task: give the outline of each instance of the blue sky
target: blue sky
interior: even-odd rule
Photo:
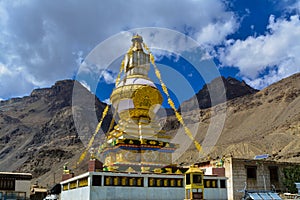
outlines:
[[[85,1],[57,0],[46,1],[32,0],[1,0],[0,5],[0,99],[7,99],[27,95],[35,88],[49,87],[59,80],[74,78],[78,79],[99,96],[104,101],[109,97],[122,55],[115,55],[118,59],[93,66],[94,79],[99,81],[91,83],[88,77],[84,81],[83,76],[79,75],[80,66],[93,49],[100,47],[111,38],[121,33],[128,31],[132,34],[134,30],[146,27],[164,28],[184,34],[195,41],[207,52],[207,56],[214,62],[216,68],[221,75],[234,77],[240,80],[244,80],[254,88],[261,89],[275,82],[300,71],[300,1],[292,0],[277,1],[273,0],[235,0],[231,1],[221,0],[191,0],[139,1],[127,0],[100,1],[92,0]],[[193,66],[175,52],[165,52],[162,47],[159,52],[153,48],[166,83],[174,94],[174,98],[181,102],[189,98],[202,87],[205,82],[214,76],[204,79],[203,74],[191,73]],[[129,47],[131,41],[119,41],[122,50]],[[108,45],[103,52],[113,54],[116,49]],[[145,36],[145,41],[151,48],[153,43]],[[163,43],[167,38],[155,38],[158,42]],[[188,86],[182,85],[180,80]],[[175,74],[180,78],[174,78]]]

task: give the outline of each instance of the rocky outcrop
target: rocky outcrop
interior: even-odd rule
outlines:
[[[82,120],[81,126],[85,128],[83,133],[79,133],[75,126],[72,107],[73,93],[74,84],[76,85],[77,93],[81,98],[76,99],[77,103],[76,106],[78,110],[85,110],[85,101],[92,99],[94,103],[90,109],[94,111],[96,117],[99,119],[106,104],[102,103],[92,94],[78,82],[71,80],[57,81],[51,88],[37,89],[33,90],[29,97],[18,98],[14,98],[7,101],[0,101],[0,167],[1,171],[8,171],[31,172],[35,178],[39,177],[51,172],[54,169],[62,166],[65,162],[69,162],[81,153],[84,147],[80,135],[86,134],[87,138],[94,132],[96,125]],[[111,117],[109,113],[103,124],[103,130],[107,130],[110,122]]]
[[[246,84],[244,81],[240,81],[231,77],[226,78],[222,77],[219,77],[204,85],[202,89],[194,96],[188,100],[183,102],[180,106],[179,110],[184,111],[184,112],[189,111],[200,108],[201,109],[205,109],[219,104],[235,98],[240,97],[258,92],[259,91],[255,89]]]

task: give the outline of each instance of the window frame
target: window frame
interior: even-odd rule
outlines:
[[[247,179],[252,180],[257,180],[257,166],[245,166],[246,170],[246,175]]]

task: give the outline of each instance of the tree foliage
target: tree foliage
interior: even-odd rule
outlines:
[[[288,167],[283,170],[284,176],[283,184],[287,187],[289,192],[292,193],[296,193],[298,192],[296,187],[295,182],[300,182],[300,165],[296,165],[294,166]]]

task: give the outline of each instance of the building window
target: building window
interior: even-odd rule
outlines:
[[[79,187],[83,187],[88,186],[88,177],[83,178],[78,180],[78,185]]]
[[[133,177],[115,176],[104,176],[104,186],[119,186],[142,187],[144,186],[144,178],[142,177]],[[100,186],[102,185],[98,185],[96,186]],[[97,180],[96,182],[98,182]],[[101,181],[101,178],[100,179]]]
[[[270,175],[270,180],[271,182],[275,182],[279,181],[278,172],[278,167],[276,166],[271,166],[269,167]]]
[[[190,185],[191,183],[190,178],[190,174],[186,174],[185,178],[186,176],[186,185]]]
[[[204,179],[204,187],[207,188],[218,188],[217,180],[213,179]]]
[[[178,179],[162,178],[149,178],[148,181],[148,187],[182,187],[182,179]]]
[[[102,176],[100,175],[93,175],[92,180],[92,186],[101,186],[101,182]]]
[[[63,184],[63,191],[65,191],[69,189],[68,184],[67,182],[67,184]],[[0,199],[1,199],[1,198],[0,197]]]
[[[256,179],[257,177],[257,167],[255,166],[246,166],[247,178],[250,179]]]
[[[74,189],[77,188],[77,180],[70,182],[70,186],[69,187],[70,189]]]
[[[15,190],[15,180],[11,179],[0,179],[0,190]]]
[[[193,183],[200,183],[201,185],[202,181],[202,175],[198,175],[194,174],[193,177]]]
[[[220,188],[226,188],[226,180],[220,180]]]

